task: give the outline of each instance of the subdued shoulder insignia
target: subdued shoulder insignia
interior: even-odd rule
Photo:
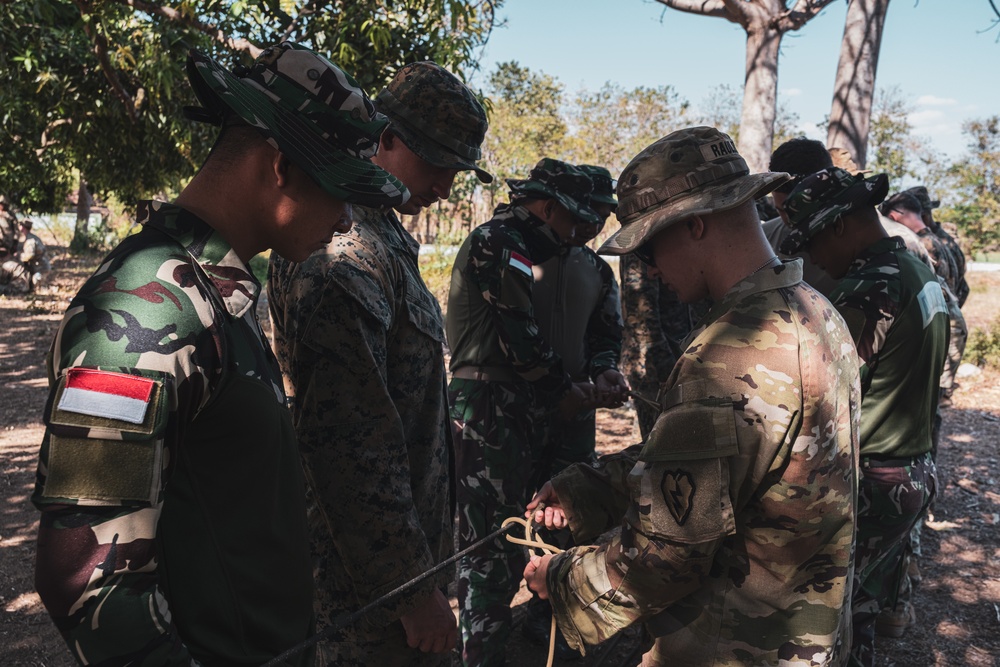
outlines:
[[[682,470],[667,470],[664,474],[661,486],[665,503],[671,514],[679,526],[683,526],[691,513],[695,491],[694,481],[690,473]]]

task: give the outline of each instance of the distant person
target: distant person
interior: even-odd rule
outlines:
[[[250,67],[231,72],[204,54],[191,52],[186,71],[202,108],[189,108],[190,117],[222,127],[206,162],[173,203],[146,200],[137,206],[141,231],[121,241],[80,289],[59,326],[50,354],[50,392],[33,502],[41,511],[35,578],[36,590],[80,665],[261,665],[311,636],[314,630],[312,570],[307,539],[305,492],[301,462],[279,370],[254,314],[260,288],[248,262],[267,248],[299,262],[350,228],[350,203],[391,207],[409,196],[403,185],[370,162],[386,124],[354,79],[321,55],[287,42],[265,49]],[[313,651],[307,649],[283,664],[299,667],[313,665]]]
[[[560,627],[572,647],[597,644],[639,621],[654,635],[654,645],[643,657],[643,665],[715,665],[842,664],[849,635],[849,576],[855,512],[859,385],[858,363],[847,326],[825,298],[802,281],[799,261],[780,262],[764,237],[753,200],[788,179],[785,173],[752,174],[730,138],[714,128],[698,127],[676,131],[646,148],[623,170],[618,191],[621,228],[601,249],[602,254],[638,254],[686,304],[710,297],[714,307],[685,343],[683,352],[660,395],[662,410],[646,443],[600,459],[595,466],[574,465],[545,485],[528,508],[543,500],[549,507],[533,515],[550,526],[569,525],[579,545],[557,556],[533,557],[524,572],[529,587],[551,600]],[[592,539],[619,526],[597,546]]]
[[[17,244],[18,226],[17,218],[8,199],[5,195],[0,194],[0,260],[6,259],[9,255],[13,255]]]
[[[32,233],[33,224],[30,218],[23,218],[20,224],[21,236],[17,251],[19,260],[30,277],[29,287],[33,290],[40,285],[44,277],[51,269],[46,247],[39,237]]]
[[[793,229],[783,245],[786,252],[807,251],[814,262],[839,282],[830,299],[847,322],[861,360],[861,421],[860,454],[861,475],[854,566],[852,665],[873,666],[875,622],[882,608],[895,606],[899,580],[905,576],[903,555],[910,532],[936,493],[936,476],[932,454],[933,417],[937,408],[938,386],[948,345],[948,314],[943,289],[933,272],[907,252],[901,239],[887,235],[874,207],[886,197],[889,181],[883,173],[869,178],[832,167],[803,179],[784,202]]]
[[[965,255],[956,239],[947,232],[933,217],[933,209],[940,207],[940,200],[931,200],[926,186],[921,185],[907,189],[902,192],[915,196],[921,205],[921,217],[927,226],[945,245],[951,254],[955,266],[953,291],[959,301],[959,305],[963,306],[968,296],[970,289],[965,277],[967,265]]]

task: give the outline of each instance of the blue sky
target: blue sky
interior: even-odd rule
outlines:
[[[506,0],[499,13],[507,25],[495,30],[483,53],[481,73],[471,79],[479,87],[496,63],[510,60],[557,77],[570,94],[584,87],[593,91],[609,80],[627,87],[670,85],[696,107],[716,85],[727,84],[741,91],[744,74],[745,34],[741,27],[723,19],[686,14],[650,0]],[[914,110],[910,118],[917,134],[930,140],[935,148],[954,158],[966,149],[960,128],[964,120],[1000,114],[1000,46],[997,27],[987,31],[995,17],[986,0],[893,0],[889,6],[877,75],[877,88],[896,86]],[[779,96],[799,118],[803,133],[824,141],[826,137],[814,127],[829,113],[847,2],[837,0],[800,30],[784,35],[779,63]]]

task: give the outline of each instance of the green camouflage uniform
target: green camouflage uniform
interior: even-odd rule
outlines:
[[[549,565],[548,588],[559,623],[572,647],[595,644],[642,619],[657,638],[648,665],[841,664],[847,651],[852,541],[857,483],[855,467],[859,394],[856,357],[844,322],[820,294],[803,283],[797,260],[743,279],[710,311],[701,328],[692,334],[661,395],[663,410],[647,442],[603,459],[596,467],[574,466],[552,481],[578,541],[589,540],[621,521],[621,533],[599,547],[578,547],[555,557]],[[623,581],[616,589],[609,581],[609,569]]]
[[[258,665],[309,636],[312,630],[312,586],[306,538],[304,489],[301,468],[277,366],[254,315],[260,286],[226,241],[203,221],[177,206],[146,201],[138,207],[142,231],[124,240],[106,259],[71,302],[50,350],[50,395],[33,503],[42,511],[36,577],[38,593],[80,664],[181,665]],[[71,400],[81,377],[127,386],[149,380],[139,416]],[[291,664],[311,664],[308,651]],[[102,369],[106,374],[85,374],[81,369]]]
[[[665,287],[658,278],[649,278],[647,265],[631,254],[620,256],[619,265],[622,287],[622,310],[624,326],[621,362],[623,372],[630,389],[651,400],[655,399],[681,353],[679,346],[710,307],[710,302],[706,300],[690,305],[681,303],[675,293]],[[641,400],[633,400],[637,421],[642,440],[648,436],[659,413],[657,409]]]
[[[449,384],[451,412],[459,437],[456,446],[456,474],[458,509],[458,548],[464,548],[493,531],[509,516],[522,516],[530,492],[532,451],[549,413],[572,385],[561,359],[542,336],[532,308],[532,265],[548,260],[558,252],[561,242],[553,229],[527,209],[515,203],[498,207],[492,219],[471,232],[458,252],[452,274],[447,317],[447,336],[452,355],[449,367],[455,376]],[[459,626],[463,664],[498,666],[505,664],[506,643],[511,629],[511,602],[517,590],[526,561],[524,549],[505,541],[494,548],[486,547],[462,559],[458,574]],[[595,224],[601,219],[587,206],[593,181],[570,165],[544,158],[532,171],[531,179],[508,182],[515,194],[553,199],[579,218]]]
[[[622,323],[619,290],[612,268],[591,249],[585,247],[562,247],[554,257],[533,266],[532,302],[541,335],[563,361],[563,368],[575,381],[584,382],[595,380],[604,370],[617,369],[622,343]],[[534,466],[536,480],[543,482],[572,463],[592,461],[595,455],[595,410],[587,410],[568,422],[551,415],[541,441],[534,444],[541,457]]]
[[[355,207],[353,228],[299,265],[272,254],[268,290],[275,350],[283,371],[310,492],[309,525],[316,578],[318,619],[321,631],[343,613],[352,612],[446,559],[452,551],[452,512],[449,500],[450,434],[448,426],[443,321],[439,305],[422,280],[417,265],[418,246],[392,211]],[[320,648],[325,662],[338,665],[417,665],[450,664],[450,657],[409,648],[399,618],[435,588],[445,589],[455,573],[445,569],[392,604],[378,608]]]

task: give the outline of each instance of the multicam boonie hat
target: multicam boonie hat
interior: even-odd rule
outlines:
[[[924,211],[929,211],[940,206],[940,200],[932,200],[931,201],[927,187],[922,185],[903,190],[902,192],[916,197]]]
[[[584,172],[568,163],[550,158],[542,158],[531,171],[529,179],[507,179],[506,181],[513,195],[527,196],[547,199],[553,198],[566,208],[580,220],[594,224],[600,224],[602,220],[598,214],[590,208],[591,196],[593,189],[593,182]]]
[[[613,179],[609,170],[603,167],[592,165],[583,164],[581,165],[576,165],[578,169],[588,176],[591,180],[593,184],[593,190],[591,194],[591,202],[609,204],[617,208],[618,203],[614,196],[615,189],[617,185],[617,181]]]
[[[884,199],[888,190],[888,176],[882,173],[866,179],[863,175],[852,175],[841,168],[830,167],[807,177],[791,192],[783,205],[789,219],[788,225],[792,230],[782,243],[780,252],[788,255],[798,253],[818,233],[846,213],[865,206],[873,207]]]
[[[619,203],[616,215],[623,226],[597,251],[602,254],[620,255],[634,251],[662,230],[685,218],[731,209],[753,198],[766,194],[788,179],[788,174],[769,172],[752,174],[729,136],[712,127],[694,127],[673,132],[649,146],[632,159],[619,178],[617,189]]]
[[[843,148],[836,147],[828,148],[828,152],[831,157],[834,166],[842,169],[853,175],[871,173],[872,170],[861,170],[853,158],[849,151]]]
[[[415,154],[435,166],[461,170],[474,170],[482,183],[493,182],[493,176],[475,164],[482,158],[481,148],[488,126],[486,112],[471,90],[452,73],[431,61],[409,63],[400,69],[386,88],[378,94],[375,101],[379,110],[390,118],[392,129]]]
[[[369,161],[377,152],[380,135],[388,124],[352,77],[320,55],[300,45],[285,42],[266,48],[249,68],[241,66],[230,72],[208,56],[192,50],[187,61],[187,74],[203,109],[189,107],[185,111],[191,119],[220,125],[229,109],[260,132],[268,142],[309,175],[329,194],[345,201],[373,207],[395,206],[407,201],[409,193],[400,181]]]

